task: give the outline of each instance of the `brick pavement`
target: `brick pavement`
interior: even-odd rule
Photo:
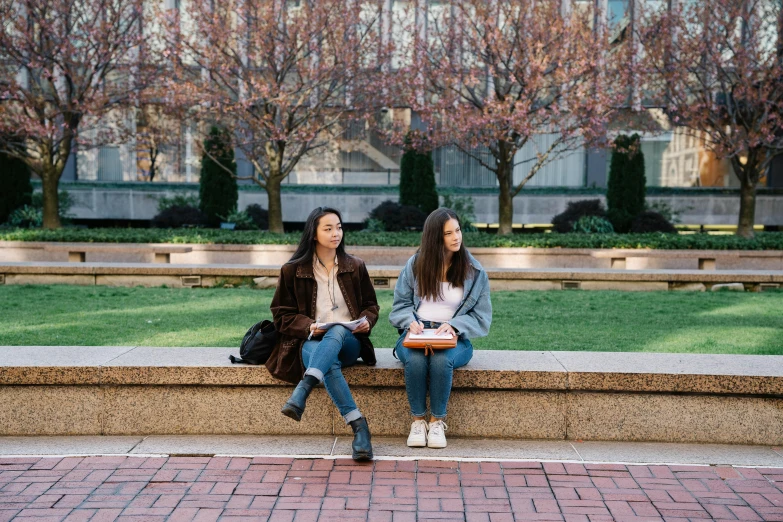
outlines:
[[[478,462],[385,460],[362,464],[347,460],[311,460],[286,458],[118,457],[26,458],[0,458],[0,521],[104,522],[113,521],[191,521],[200,522],[249,520],[267,522],[415,522],[425,520],[477,522],[556,521],[661,521],[714,520],[783,521],[783,469],[718,467],[524,462]]]

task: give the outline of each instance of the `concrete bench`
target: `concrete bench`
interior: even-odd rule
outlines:
[[[235,284],[255,280],[257,286],[264,288],[275,287],[280,266],[196,264],[98,263],[0,262],[0,284],[64,284],[126,286],[209,287],[223,283]],[[780,287],[783,282],[783,271],[739,270],[710,271],[706,270],[647,270],[550,268],[546,269],[507,269],[487,268],[492,290],[552,290],[565,289],[642,291],[651,290],[688,290],[703,291],[717,284],[742,283],[747,290],[758,291]],[[394,288],[401,266],[369,266],[368,270],[376,289]]]
[[[538,248],[483,248],[471,248],[471,252],[486,268],[511,269],[521,268],[528,269],[568,268],[575,269],[622,269],[635,270],[646,269],[691,270],[783,270],[783,251],[691,250]],[[281,265],[289,259],[295,250],[295,245],[184,244],[47,243],[39,242],[0,241],[0,261],[77,262],[101,262],[122,263],[165,262],[183,264]],[[369,265],[403,265],[417,249],[412,247],[393,247],[351,246],[348,251],[359,256]]]
[[[192,247],[188,245],[169,244],[165,243],[158,244],[146,243],[139,244],[131,243],[90,243],[42,242],[0,241],[0,259],[6,261],[31,262],[56,262],[83,263],[87,262],[108,263],[121,261],[127,263],[170,263],[173,254],[185,254],[192,251]]]
[[[448,421],[450,436],[522,439],[696,442],[783,445],[783,356],[710,355],[631,353],[477,351],[469,365],[456,371]],[[230,364],[227,356],[238,351],[226,348],[92,347],[22,347],[0,346],[0,435],[41,435],[256,434],[348,434],[345,425],[322,387],[314,391],[301,424],[284,417],[278,411],[293,388],[270,377],[265,368]],[[368,416],[374,435],[407,435],[409,420],[402,368],[389,349],[378,349],[378,366],[371,367],[360,365],[344,370],[359,406]]]

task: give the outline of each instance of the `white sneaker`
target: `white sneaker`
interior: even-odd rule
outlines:
[[[437,420],[437,421],[429,423],[427,447],[432,448],[437,448],[435,449],[445,448],[447,445],[445,434],[445,432],[448,428],[446,424],[441,420]]]
[[[411,430],[407,442],[407,447],[423,447],[427,446],[427,437],[428,425],[425,420],[414,420],[411,426]]]

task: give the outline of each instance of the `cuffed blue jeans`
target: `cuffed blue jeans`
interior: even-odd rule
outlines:
[[[302,353],[303,362],[306,368],[305,375],[311,375],[323,382],[328,394],[347,424],[362,417],[357,407],[341,369],[355,364],[360,354],[360,342],[348,329],[342,326],[334,326],[327,331],[321,339],[307,341],[303,344]]]
[[[406,391],[410,406],[412,417],[426,417],[426,397],[429,390],[431,416],[440,419],[446,418],[447,408],[452,386],[453,370],[466,365],[472,359],[473,349],[471,342],[467,339],[459,338],[456,347],[450,349],[436,350],[430,355],[424,355],[424,349],[410,349],[402,346],[405,334],[398,339],[396,346],[396,354],[404,365]]]

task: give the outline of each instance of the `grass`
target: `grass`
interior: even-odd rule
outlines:
[[[478,349],[517,350],[638,351],[653,352],[761,354],[783,354],[783,292],[748,293],[632,292],[601,291],[493,292],[494,317],[490,337],[474,340]],[[237,347],[247,328],[257,321],[270,316],[268,308],[274,291],[245,288],[188,289],[57,286],[7,286],[0,286],[0,345],[213,346]],[[383,316],[372,335],[376,347],[392,347],[397,333],[387,322],[392,300],[392,291],[382,291],[378,293]]]

